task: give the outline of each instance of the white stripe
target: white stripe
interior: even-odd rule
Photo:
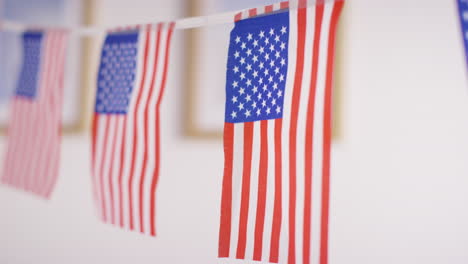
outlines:
[[[295,73],[296,69],[297,35],[297,10],[291,10],[289,13],[289,26],[288,63],[288,69],[286,79],[286,84],[284,96],[283,118],[282,123],[282,173],[282,218],[280,238],[279,257],[279,263],[287,263],[288,257],[289,223],[289,182],[290,178],[289,167],[289,149],[290,127],[292,99],[292,94],[294,86]]]
[[[100,171],[102,166],[104,166],[104,163],[102,163],[104,153],[104,147],[105,129],[106,118],[101,117],[98,121],[98,125],[99,129],[97,130],[96,141],[97,142],[96,149],[96,160],[94,172],[94,182],[97,187],[97,191],[99,200],[99,210],[101,214],[101,219],[104,215],[104,208],[101,206],[105,198],[105,193],[102,192],[102,188],[100,179],[101,179]]]
[[[120,168],[120,158],[123,134],[124,117],[121,115],[117,115],[113,118],[115,119],[114,125],[110,128],[115,130],[116,136],[115,146],[113,146],[114,150],[114,158],[111,162],[111,166],[113,167],[112,171],[112,175],[110,175],[111,179],[111,187],[113,191],[114,201],[113,200],[114,214],[114,220],[117,225],[120,224],[120,203],[119,183],[118,183]],[[112,146],[114,143],[112,141]]]
[[[268,149],[267,153],[268,157],[267,172],[266,201],[265,208],[265,219],[263,233],[263,241],[262,256],[262,260],[267,262],[270,258],[270,251],[272,230],[275,192],[275,144],[274,140],[275,136],[275,120],[268,120],[267,139],[268,143],[267,145]]]
[[[326,67],[327,59],[328,43],[329,27],[331,18],[331,14],[333,7],[333,3],[325,5],[321,32],[317,82],[316,99],[314,117],[313,158],[313,163],[312,206],[312,222],[311,253],[311,263],[319,263],[320,257],[321,214],[322,192],[322,170],[323,148],[323,123],[325,87]]]
[[[250,194],[248,204],[249,204],[248,213],[246,243],[245,259],[253,259],[253,253],[255,237],[255,231],[256,217],[258,198],[259,167],[260,159],[260,142],[261,138],[260,133],[260,122],[253,122],[253,131],[252,152],[250,182]]]
[[[243,152],[244,142],[244,124],[241,123],[233,125],[234,142],[233,147],[233,158],[232,181],[232,210],[231,229],[230,248],[230,252],[229,256],[234,258],[236,254],[238,242],[239,227],[240,211],[241,194],[242,190],[243,160],[244,150]]]

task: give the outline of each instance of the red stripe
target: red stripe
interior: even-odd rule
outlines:
[[[153,97],[155,81],[156,77],[158,63],[160,41],[161,35],[161,24],[159,24],[156,32],[157,36],[156,45],[155,44],[156,50],[154,58],[154,65],[151,80],[150,88],[150,92],[147,99],[144,111],[144,137],[143,142],[144,150],[143,161],[143,165],[140,178],[139,189],[139,200],[140,222],[140,230],[143,234],[144,230],[144,183],[146,172],[148,157],[148,143],[149,123],[150,121],[148,116],[149,114],[149,106],[150,102]]]
[[[107,221],[106,208],[105,190],[104,183],[104,170],[106,162],[107,151],[108,147],[108,142],[110,126],[110,116],[105,118],[105,126],[104,139],[102,147],[103,151],[100,164],[100,168],[99,173],[98,175],[100,184],[101,200],[101,205],[103,213],[102,215],[103,217],[103,221]]]
[[[95,113],[94,113],[93,117],[92,126],[92,132],[91,136],[92,144],[92,181],[94,186],[93,187],[93,193],[95,201],[98,202],[99,200],[98,192],[97,187],[95,184],[97,175],[96,172],[96,158],[97,132],[99,129],[99,125],[98,127],[99,121],[99,115]]]
[[[317,78],[321,28],[324,7],[322,3],[316,6],[315,23],[312,64],[310,92],[307,109],[305,145],[305,174],[304,193],[305,197],[304,204],[303,254],[303,264],[310,264],[311,227],[312,188],[313,180],[312,182],[313,154],[313,142],[315,98],[316,94]]]
[[[224,174],[222,188],[221,206],[220,225],[219,238],[218,257],[229,257],[231,230],[232,202],[232,184],[233,162],[234,136],[234,124],[226,122],[224,128],[224,151],[225,155]]]
[[[169,59],[171,41],[175,23],[170,23],[167,35],[164,63],[160,92],[157,102],[156,109],[156,121],[155,134],[156,132],[155,149],[156,156],[155,159],[155,164],[156,164],[153,176],[151,185],[150,200],[150,219],[151,235],[154,236],[156,235],[155,220],[155,193],[159,175],[160,167],[160,156],[161,158],[160,149],[160,107],[162,100],[166,84]]]
[[[296,246],[295,241],[296,217],[295,213],[296,209],[296,176],[296,162],[297,127],[299,104],[301,92],[301,85],[303,76],[304,58],[305,37],[306,31],[307,15],[305,7],[298,10],[298,22],[297,57],[295,77],[292,98],[291,120],[289,134],[290,132],[289,151],[289,164],[290,182],[289,191],[290,195],[289,200],[289,232],[288,255],[288,264],[292,264],[296,262],[295,250]]]
[[[257,210],[255,227],[254,242],[254,251],[253,260],[261,261],[262,257],[263,235],[265,218],[267,186],[268,160],[268,120],[262,120],[260,123],[261,130],[260,149],[259,176],[258,189]]]
[[[244,150],[243,169],[242,184],[241,203],[239,221],[238,243],[237,248],[236,258],[240,259],[244,259],[245,255],[248,214],[249,207],[250,187],[251,168],[252,158],[253,132],[254,122],[245,122],[244,125]]]
[[[329,210],[330,180],[330,165],[331,143],[331,132],[332,126],[331,122],[332,100],[333,69],[334,63],[334,55],[336,28],[339,16],[341,12],[344,2],[342,1],[337,1],[334,6],[331,17],[331,22],[329,35],[327,64],[326,75],[324,121],[324,125],[323,132],[324,136],[323,149],[323,170],[322,195],[321,230],[320,260],[320,264],[328,264],[328,232]]]
[[[289,1],[283,1],[285,2],[281,2],[280,5],[280,9],[284,9],[289,8]]]
[[[123,119],[123,123],[122,132],[123,133],[122,138],[120,154],[120,164],[118,180],[118,188],[119,196],[118,194],[119,206],[119,223],[122,228],[124,226],[123,203],[123,175],[124,171],[125,155],[126,150],[125,149],[126,141],[127,119],[127,115],[124,115]]]
[[[112,144],[112,149],[110,163],[109,161],[110,167],[110,171],[108,177],[108,186],[110,197],[110,201],[111,217],[110,219],[112,224],[116,223],[114,215],[115,215],[114,200],[114,190],[112,181],[113,179],[114,172],[115,162],[114,163],[115,158],[117,139],[118,132],[119,128],[118,124],[120,120],[119,119],[118,115],[113,115],[108,117],[108,119],[112,118],[113,122],[112,128],[114,131],[114,136]]]
[[[272,228],[272,232],[270,250],[270,262],[274,263],[278,263],[279,253],[280,232],[281,228],[282,216],[282,119],[275,119],[275,133],[274,137],[275,147],[275,191],[274,206]]]
[[[273,5],[267,5],[269,6],[265,6],[265,13],[268,13],[273,12]]]
[[[249,17],[253,17],[257,15],[257,9],[255,8],[253,8],[249,10]]]
[[[133,182],[135,174],[135,170],[137,147],[138,137],[137,135],[138,131],[137,126],[138,128],[138,112],[139,106],[141,102],[144,86],[146,78],[147,67],[149,47],[151,29],[147,27],[146,32],[146,39],[144,53],[144,59],[142,73],[142,78],[139,89],[139,92],[134,112],[133,132],[132,149],[132,156],[130,174],[128,183],[129,201],[129,211],[130,229],[133,230],[134,228],[133,215]]]
[[[241,20],[242,18],[242,13],[240,12],[241,13],[237,13],[235,16],[234,21],[237,22]]]

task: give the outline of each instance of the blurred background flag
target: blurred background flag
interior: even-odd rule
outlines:
[[[224,132],[225,167],[222,194],[218,257],[232,259],[225,263],[242,263],[237,260],[260,261],[264,263],[315,263],[326,264],[328,260],[328,229],[331,123],[331,99],[336,26],[344,1],[308,1],[299,1],[299,8],[292,8],[287,2],[249,10],[236,15],[234,28],[231,32],[227,66],[225,125]]]
[[[92,156],[94,192],[100,215],[103,221],[155,236],[155,215],[156,197],[155,193],[160,169],[160,109],[166,82],[170,47],[174,23],[162,23],[157,25],[147,25],[139,29],[114,32],[108,34],[103,45],[98,75],[97,91],[92,136]]]
[[[8,130],[8,144],[3,173],[1,178],[2,182],[33,193],[42,197],[49,198],[58,177],[61,135],[60,131],[64,73],[65,53],[67,42],[67,32],[58,30],[36,31],[25,32],[22,37],[23,49],[23,63],[16,89],[11,105],[10,120]]]
[[[465,54],[467,65],[468,63],[468,0],[457,0],[461,26],[462,35],[464,43],[465,50]]]

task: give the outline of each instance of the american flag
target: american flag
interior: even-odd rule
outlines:
[[[11,117],[8,129],[8,145],[2,178],[2,182],[27,191],[44,198],[49,198],[58,178],[61,136],[61,114],[63,94],[63,86],[65,63],[65,55],[67,40],[67,32],[59,30],[49,31],[28,31],[22,34],[23,52],[23,63],[11,107]]]
[[[343,0],[314,2],[299,1],[299,8],[292,8],[285,2],[239,13],[235,17],[235,25],[230,37],[227,67],[225,124],[224,133],[225,166],[222,190],[218,257],[225,258],[222,263],[240,263],[244,260],[265,263],[315,263],[326,264],[328,259],[328,232],[331,125],[331,104],[335,32]]]
[[[102,220],[129,229],[156,236],[155,223],[156,191],[160,168],[160,119],[160,108],[166,83],[170,46],[174,23],[163,23],[155,25],[147,25],[138,29],[113,32],[108,34],[103,45],[98,75],[97,92],[92,134],[92,147],[93,181],[95,198]]]

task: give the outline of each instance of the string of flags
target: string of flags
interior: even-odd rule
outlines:
[[[94,200],[101,221],[156,237],[156,196],[160,167],[164,165],[164,155],[160,149],[161,136],[160,132],[161,120],[166,117],[160,110],[170,66],[170,50],[173,31],[178,28],[188,28],[210,22],[232,23],[226,67],[224,142],[225,162],[222,187],[218,255],[226,264],[256,261],[260,263],[328,263],[328,228],[330,188],[331,120],[334,52],[336,29],[344,0],[300,0],[281,3],[208,17],[107,30],[106,37],[102,45],[92,126],[91,172]],[[8,146],[1,182],[46,198],[50,197],[58,175],[60,140],[60,116],[62,101],[66,43],[73,30],[51,29],[47,30],[26,30],[23,34],[23,65],[11,109],[11,119],[8,131]],[[77,31],[84,35],[97,31],[92,28],[83,28]],[[3,28],[16,28],[11,24],[3,24]]]

